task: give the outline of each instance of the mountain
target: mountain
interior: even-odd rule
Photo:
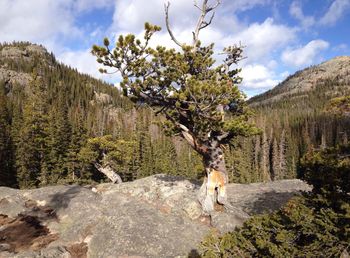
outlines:
[[[252,215],[259,214],[279,209],[287,200],[300,191],[308,191],[311,187],[299,180],[287,180],[275,182],[245,185],[231,184],[227,186],[228,200],[232,206],[225,212],[219,211],[213,212],[211,218],[202,215],[202,211],[196,196],[200,186],[199,182],[194,183],[179,177],[160,174],[130,182],[119,184],[99,184],[94,187],[73,185],[44,187],[39,189],[29,190],[17,190],[4,187],[0,187],[0,257],[163,257],[198,257],[197,247],[204,236],[215,230],[221,232],[231,231]]]
[[[314,91],[320,91],[329,98],[330,98],[344,94],[348,94],[350,91],[350,56],[339,56],[318,65],[309,67],[290,76],[281,83],[272,89],[260,95],[253,97],[249,100],[251,106],[259,106],[284,100],[299,99],[307,98],[310,93]]]
[[[158,125],[162,122],[146,107],[136,107],[112,85],[87,75],[58,62],[53,54],[48,52],[44,47],[26,42],[0,43],[0,185],[12,186],[24,188],[64,183],[87,183],[106,179],[98,170],[94,164],[106,165],[104,155],[109,152],[113,153],[115,162],[109,163],[120,175],[125,182],[157,173],[167,173],[195,178],[203,171],[199,157],[186,145],[178,139],[166,137]]]
[[[54,55],[41,46],[24,42],[16,42],[9,44],[0,44],[0,185],[24,188],[70,183],[88,184],[106,180],[105,176],[99,172],[98,166],[110,166],[122,177],[123,181],[129,181],[159,173],[184,176],[191,179],[202,178],[204,169],[200,157],[185,143],[178,137],[169,138],[165,135],[160,126],[164,120],[153,113],[145,106],[135,106],[112,85],[83,74],[57,61]],[[324,111],[330,99],[337,96],[350,95],[349,84],[349,57],[337,57],[318,66],[310,67],[291,76],[275,88],[249,100],[249,104],[256,114],[254,119],[258,127],[262,128],[262,134],[251,138],[237,138],[225,151],[226,164],[230,182],[245,183],[297,178],[299,159],[309,150],[328,147],[347,142],[350,125],[349,118],[339,118]]]
[[[248,103],[255,113],[255,123],[263,130],[261,135],[251,139],[240,139],[239,145],[243,154],[238,164],[242,167],[241,171],[246,171],[250,174],[260,173],[266,181],[271,180],[296,177],[300,159],[306,152],[347,143],[350,132],[350,122],[349,117],[339,117],[326,110],[332,98],[350,95],[350,56],[341,56],[327,61],[319,65],[313,66],[297,72],[289,77],[274,88],[260,95],[251,98]]]

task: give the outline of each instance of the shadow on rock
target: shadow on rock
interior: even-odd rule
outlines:
[[[188,255],[188,258],[200,258],[201,257],[197,250],[193,249],[192,249]]]
[[[159,175],[155,175],[155,177],[156,179],[161,181],[164,182],[176,183],[179,182],[186,180],[193,184],[197,187],[202,185],[202,181],[198,179],[186,179],[186,178],[182,176],[178,176],[162,174],[157,174]]]
[[[296,195],[296,193],[290,192],[283,192],[269,191],[271,192],[266,192],[258,195],[260,196],[251,204],[245,207],[242,209],[250,215],[260,214],[264,213],[271,212],[278,210],[290,199],[294,196]]]
[[[83,187],[76,185],[72,185],[74,186],[70,186],[69,189],[65,190],[66,191],[56,193],[50,196],[51,198],[46,205],[54,209],[56,213],[61,209],[63,209],[67,208],[72,199],[73,199],[85,188],[81,188]]]

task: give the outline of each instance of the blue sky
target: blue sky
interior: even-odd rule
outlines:
[[[200,37],[203,43],[215,42],[218,53],[225,46],[241,43],[246,46],[244,54],[247,58],[241,62],[243,82],[240,87],[249,97],[270,89],[295,71],[340,55],[349,55],[350,47],[350,0],[221,0],[221,4],[217,9],[212,25],[201,32]],[[98,73],[99,66],[90,52],[93,43],[101,44],[105,36],[114,39],[120,34],[133,33],[141,36],[144,22],[148,21],[164,27],[164,0],[4,0],[0,0],[0,42],[25,41],[42,44],[55,54],[59,60],[81,71],[117,84],[119,79],[118,75],[102,75]],[[174,33],[180,42],[189,42],[199,14],[192,0],[170,0],[170,20]],[[153,46],[160,44],[176,48],[165,29],[153,39]],[[216,0],[208,1],[213,4]]]

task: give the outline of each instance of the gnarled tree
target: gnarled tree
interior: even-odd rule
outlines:
[[[160,46],[155,48],[149,47],[149,42],[153,35],[162,28],[146,23],[144,40],[136,39],[134,35],[120,36],[114,47],[110,48],[109,39],[104,39],[104,46],[93,46],[92,53],[97,57],[97,61],[105,66],[115,68],[122,75],[123,80],[120,84],[126,96],[136,103],[146,103],[158,114],[162,114],[167,118],[164,127],[169,134],[177,134],[181,136],[202,156],[206,171],[206,178],[200,191],[199,199],[205,212],[213,211],[215,201],[226,205],[225,185],[228,181],[224,158],[223,145],[227,144],[234,138],[240,135],[246,136],[257,132],[256,128],[248,122],[250,113],[246,107],[244,97],[236,85],[242,81],[238,74],[240,69],[231,66],[238,64],[242,57],[242,47],[236,45],[225,48],[223,52],[226,56],[222,64],[215,64],[213,57],[214,44],[207,46],[202,46],[199,37],[199,32],[210,24],[214,16],[214,11],[221,2],[217,1],[215,5],[209,5],[208,0],[204,0],[201,5],[194,4],[201,11],[196,28],[193,32],[193,41],[191,45],[180,43],[175,37],[169,23],[169,2],[165,7],[166,26],[172,40],[180,47],[180,51]],[[104,68],[100,68],[101,73],[109,72]],[[212,16],[207,19],[208,14]]]

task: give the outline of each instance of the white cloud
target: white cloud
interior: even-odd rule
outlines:
[[[81,31],[74,25],[74,18],[69,8],[70,4],[70,0],[53,1],[41,0],[28,0],[24,1],[20,0],[2,0],[0,3],[0,41],[11,41],[15,40],[20,41],[29,41],[39,43],[49,40],[59,39],[59,37],[72,37],[81,35]]]
[[[249,89],[267,89],[277,85],[279,81],[273,71],[269,70],[268,68],[263,65],[259,64],[252,64],[246,66],[242,68],[242,73],[241,71],[240,76],[242,76],[243,80],[242,84],[242,88]]]
[[[76,40],[77,42],[86,41],[84,36],[85,31],[75,25],[78,13],[100,8],[104,8],[114,4],[114,0],[61,0],[57,1],[37,0],[0,0],[0,42],[25,41],[41,44],[56,55],[58,60],[78,70],[79,72],[86,73],[98,78],[102,78],[111,82],[111,76],[103,75],[98,72],[99,66],[95,59],[90,52],[90,49],[73,51],[68,49],[65,45],[66,41]],[[101,32],[101,28],[95,28],[90,34],[89,39],[97,35],[100,36]]]
[[[267,63],[267,67],[270,69],[274,69],[278,67],[278,62],[275,60],[273,59],[268,62]]]
[[[232,7],[229,9],[232,10],[235,12],[241,11],[245,11],[257,6],[258,5],[264,5],[268,4],[272,2],[271,0],[237,0],[233,1],[230,1],[230,3],[228,6]]]
[[[143,29],[144,22],[149,22],[153,24],[159,25],[165,28],[164,3],[167,1],[161,0],[148,0],[146,5],[144,0],[118,0],[116,2],[113,20],[112,30],[125,30],[131,32],[136,33]],[[178,0],[176,1],[171,1],[169,12],[170,14],[170,21],[173,26],[184,28],[195,22],[197,15],[198,9],[194,8],[192,1],[184,0]]]
[[[221,51],[223,47],[241,43],[247,47],[244,50],[244,55],[249,57],[240,64],[244,66],[242,74],[244,79],[242,87],[246,89],[266,89],[276,85],[280,81],[280,77],[271,72],[277,65],[276,61],[271,57],[296,38],[296,29],[276,23],[272,18],[267,18],[264,22],[249,24],[240,23],[234,13],[240,11],[250,9],[257,5],[262,5],[271,2],[270,0],[255,0],[253,1],[241,0],[233,4],[231,1],[224,1],[218,9],[212,24],[200,32],[200,38],[204,45],[214,41],[216,47],[216,51]],[[164,25],[164,11],[163,0],[151,0],[145,5],[143,0],[135,0],[131,1],[119,0],[116,5],[114,16],[113,24],[110,29],[114,35],[126,34],[131,32],[136,33],[138,38],[142,38],[143,34],[142,30],[145,20],[163,26],[163,31],[156,34],[151,42],[151,46],[161,45],[172,47],[177,47],[171,40]],[[177,39],[181,42],[191,43],[192,39],[192,32],[195,26],[199,13],[198,9],[194,8],[192,1],[184,0],[171,1],[170,12],[170,20],[172,29]],[[215,56],[219,61],[223,56]]]
[[[101,38],[106,34],[112,35],[134,33],[142,38],[144,21],[148,21],[163,27],[161,32],[156,34],[152,42],[152,46],[161,45],[176,47],[166,30],[164,19],[164,0],[151,0],[147,1],[141,0],[61,0],[57,1],[37,0],[0,0],[0,41],[26,40],[42,44],[46,46],[57,55],[59,60],[85,73],[110,81],[118,81],[117,73],[111,76],[101,75],[98,71],[99,65],[91,54],[89,49],[85,49],[90,43],[91,38]],[[244,80],[243,87],[253,89],[265,89],[276,85],[279,81],[281,76],[273,72],[278,66],[274,57],[279,56],[281,50],[297,38],[297,29],[278,23],[269,17],[263,22],[248,24],[248,20],[240,21],[236,15],[240,12],[259,6],[270,4],[274,0],[240,0],[232,1],[224,0],[218,9],[212,24],[200,33],[200,39],[205,44],[215,42],[217,51],[221,51],[223,47],[240,43],[247,46],[244,50],[244,55],[248,57],[240,64],[244,66],[243,74]],[[170,20],[173,31],[177,38],[181,42],[191,43],[193,31],[200,13],[193,5],[193,1],[183,0],[170,0]],[[93,23],[87,25],[83,28],[76,27],[77,21],[82,13],[102,8],[114,8],[113,22],[107,31]],[[306,18],[301,9],[296,4],[293,13],[296,18]],[[76,50],[69,49],[66,43],[77,39],[76,44],[84,45]],[[212,5],[216,0],[209,0]],[[220,60],[223,56],[215,56]]]
[[[262,50],[264,53],[272,49],[281,43],[291,39],[294,35],[294,30],[282,25],[275,24],[272,19],[267,19],[263,24],[255,24],[248,26],[238,20],[234,13],[238,11],[246,10],[258,5],[262,5],[271,2],[271,0],[238,0],[233,3],[230,1],[222,1],[222,3],[216,11],[215,17],[211,25],[200,32],[200,39],[205,44],[215,42],[217,48],[221,50],[225,46],[239,43],[241,41],[245,44],[252,45],[252,48],[259,48],[263,46],[267,50]],[[116,2],[113,23],[110,30],[113,34],[119,34],[124,31],[139,34],[143,29],[144,22],[147,21],[162,26],[163,30],[155,35],[154,40],[160,43],[169,43],[170,39],[165,26],[164,0],[149,0],[146,6],[143,0],[135,0],[131,1],[125,0],[120,0]],[[198,9],[193,6],[193,1],[182,0],[171,1],[169,15],[171,27],[177,39],[181,42],[191,43],[192,39],[192,32],[195,28],[200,13]],[[259,45],[258,41],[262,41],[260,37],[267,35],[274,37],[266,42]],[[208,2],[214,4],[214,0]],[[255,44],[250,44],[253,40]],[[252,36],[255,39],[251,40]],[[172,47],[175,44],[171,43]]]
[[[282,61],[291,66],[298,67],[309,65],[315,62],[318,56],[319,52],[328,48],[330,44],[326,41],[322,40],[314,40],[309,42],[309,43],[302,47],[294,49],[288,49],[283,52],[281,57]]]
[[[247,55],[249,63],[255,62],[262,59],[267,57],[271,57],[273,53],[277,51],[282,47],[288,44],[296,38],[296,29],[288,27],[283,25],[275,24],[273,18],[268,18],[261,24],[257,23],[253,23],[247,28],[242,31],[231,38],[229,37],[223,40],[224,45],[228,45],[239,42],[246,46],[245,55]]]
[[[335,0],[331,5],[330,7],[324,16],[321,18],[320,23],[323,25],[331,26],[335,24],[344,14],[344,13],[350,9],[350,1],[348,0]]]
[[[144,25],[145,21],[162,26],[162,31],[155,34],[150,42],[151,46],[164,45],[164,46],[177,48],[177,46],[171,39],[166,28],[165,21],[164,0],[149,0],[146,6],[143,0],[135,0],[131,1],[125,0],[120,0],[116,2],[113,18],[113,23],[110,28],[111,37],[117,37],[121,34],[125,34],[132,33],[136,34],[138,38],[142,39]],[[170,27],[177,40],[182,43],[191,44],[192,42],[192,32],[195,28],[200,12],[197,8],[195,8],[192,1],[184,0],[177,0],[175,1],[170,1],[169,14]],[[228,29],[236,25],[236,20],[234,16],[221,16],[217,14],[212,23],[213,24],[200,32],[200,38],[203,43],[206,44],[222,39],[222,28]],[[218,10],[222,8],[221,5]]]
[[[119,77],[115,75],[111,76],[111,75],[102,74],[98,71],[101,66],[100,65],[96,60],[96,57],[91,54],[91,49],[86,49],[88,50],[74,51],[65,51],[58,55],[57,59],[65,64],[77,69],[78,71],[82,73],[86,73],[97,78],[103,79],[107,81],[117,81]]]
[[[295,1],[290,5],[289,12],[294,18],[295,18],[300,21],[303,27],[306,28],[307,28],[314,25],[315,24],[315,20],[314,17],[310,16],[305,16],[302,9],[300,2],[296,1]]]

